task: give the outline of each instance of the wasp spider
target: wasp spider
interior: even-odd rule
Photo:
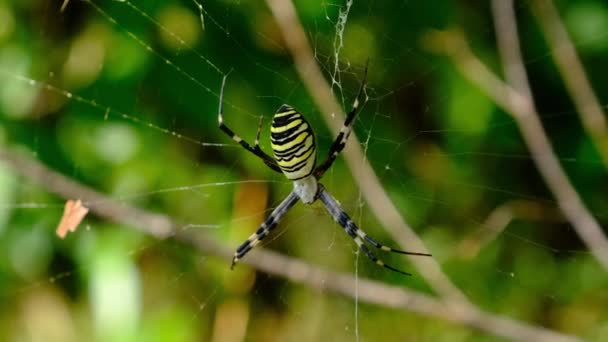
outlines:
[[[303,116],[291,106],[285,104],[280,107],[274,115],[271,126],[271,142],[274,158],[263,152],[259,146],[259,140],[262,124],[261,119],[253,147],[236,134],[223,123],[223,96],[227,75],[223,77],[218,115],[219,128],[244,148],[262,159],[265,164],[275,171],[282,173],[294,183],[294,189],[273,211],[254,233],[243,243],[238,247],[234,255],[231,268],[255,246],[270,234],[284,215],[300,200],[305,204],[310,204],[319,199],[337,223],[338,222],[372,262],[387,269],[406,275],[410,274],[386,264],[373,253],[364,242],[368,243],[379,250],[409,255],[430,256],[430,254],[409,252],[395,249],[381,244],[361,230],[341,207],[335,198],[318,181],[330,167],[343,149],[351,131],[351,126],[359,112],[360,108],[368,99],[365,89],[367,73],[366,67],[365,76],[351,110],[348,114],[339,134],[331,146],[326,159],[321,165],[316,166],[316,147],[315,136],[311,126]]]

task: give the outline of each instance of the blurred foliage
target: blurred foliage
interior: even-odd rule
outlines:
[[[274,18],[263,1],[204,1],[204,27],[193,1],[70,1],[64,13],[59,10],[64,0],[0,0],[0,140],[4,146],[30,153],[49,166],[120,201],[171,216],[186,227],[235,247],[254,231],[270,210],[290,191],[291,184],[235,144],[217,129],[218,94],[223,74],[232,69],[226,89],[226,123],[251,142],[261,114],[267,123],[280,104],[289,103],[303,111],[316,129],[321,151],[326,151],[333,139],[295,72]],[[334,73],[334,57],[339,52],[339,87],[333,87],[345,108],[349,108],[366,60],[370,58],[369,91],[371,97],[354,128],[364,145],[366,156],[406,220],[417,230],[447,274],[480,308],[600,342],[608,337],[608,275],[593,259],[570,226],[556,213],[556,205],[536,170],[514,122],[487,97],[458,74],[448,60],[424,51],[424,38],[428,31],[462,26],[476,53],[495,71],[501,74],[489,7],[486,2],[418,1],[354,1],[343,36],[336,37],[336,22],[344,2],[296,1],[297,11],[329,81]],[[59,241],[53,232],[62,213],[64,200],[0,167],[0,341],[171,341],[366,340],[490,341],[498,338],[435,319],[373,306],[314,290],[240,266],[232,273],[227,262],[192,251],[173,241],[159,241],[89,215],[78,231]],[[575,186],[602,225],[607,226],[606,173],[573,108],[540,30],[526,3],[518,3],[519,30],[535,99],[556,151]],[[420,277],[403,278],[379,268],[354,253],[355,245],[319,206],[296,206],[266,246],[314,264],[359,275],[426,292],[430,292]],[[603,72],[608,48],[608,5],[598,0],[557,3],[601,102],[607,104],[608,74]],[[347,168],[340,159],[323,181],[362,227],[385,242],[390,239],[367,208]],[[524,209],[494,239],[485,221],[495,210],[522,200]],[[404,258],[384,256],[389,261],[410,270]],[[23,79],[35,79],[60,90],[54,91]],[[262,139],[262,148],[269,150],[267,133]],[[253,178],[269,182],[242,183]]]

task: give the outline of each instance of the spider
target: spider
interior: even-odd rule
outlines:
[[[269,167],[276,172],[283,173],[289,180],[293,181],[294,189],[272,212],[253,234],[237,248],[232,260],[231,269],[255,246],[270,234],[285,214],[300,200],[305,204],[311,204],[317,200],[321,201],[334,220],[343,227],[346,232],[371,261],[380,266],[404,275],[411,274],[386,264],[373,253],[363,241],[380,250],[402,254],[422,256],[431,256],[430,254],[410,252],[395,249],[381,244],[367,234],[357,226],[336,200],[318,181],[331,166],[345,146],[347,140],[351,132],[351,126],[360,111],[360,106],[364,105],[368,99],[365,89],[366,85],[367,71],[366,65],[364,77],[354,102],[337,137],[330,147],[326,160],[320,165],[316,167],[316,149],[315,136],[311,126],[303,116],[294,108],[285,104],[281,105],[274,115],[270,129],[271,133],[270,137],[274,158],[263,152],[259,146],[259,141],[262,125],[262,119],[260,119],[253,147],[250,145],[223,123],[223,98],[227,75],[223,77],[219,100],[218,121],[221,130],[244,148],[258,157]]]

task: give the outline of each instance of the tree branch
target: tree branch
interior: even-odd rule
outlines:
[[[554,194],[563,212],[580,236],[603,267],[608,270],[608,242],[599,224],[587,209],[573,186],[568,179],[552,149],[550,142],[544,131],[536,109],[521,54],[515,14],[512,0],[493,0],[492,4],[498,41],[499,51],[502,57],[508,83],[523,96],[527,110],[515,116],[533,158],[547,185]],[[511,98],[511,103],[519,99]]]
[[[507,77],[513,86],[506,84],[488,69],[471,51],[462,33],[458,31],[448,31],[431,34],[428,40],[430,48],[449,56],[463,76],[475,84],[499,105],[506,112],[512,115],[519,128],[533,160],[547,186],[555,197],[562,212],[594,256],[604,268],[608,270],[608,242],[599,224],[587,209],[576,191],[568,179],[553,151],[548,138],[545,133],[534,105],[533,100],[519,51],[519,46],[516,29],[512,7],[501,7],[501,10],[496,10],[497,33],[500,49],[504,60]],[[503,1],[496,1],[495,7],[506,6]]]
[[[513,221],[518,219],[544,221],[563,223],[565,220],[561,212],[556,208],[546,206],[537,202],[525,200],[514,200],[502,204],[494,209],[481,224],[477,233],[467,237],[458,243],[456,250],[459,255],[468,259],[471,259],[477,256],[480,250],[496,239],[499,235],[503,233],[509,224]]]
[[[604,112],[599,101],[596,97],[572,42],[561,20],[552,0],[534,0],[531,7],[538,20],[552,51],[552,55],[565,82],[566,87],[572,98],[579,114],[584,127],[595,145],[602,159],[604,166],[608,169],[608,128]]]
[[[472,306],[458,302],[441,301],[414,291],[359,277],[355,278],[349,274],[327,271],[298,260],[283,256],[274,252],[259,249],[252,252],[242,262],[250,265],[261,271],[283,277],[293,282],[302,284],[321,290],[326,290],[365,302],[391,308],[411,311],[430,317],[449,321],[502,337],[524,341],[580,341],[577,337],[565,335],[550,330],[478,310]],[[228,263],[231,259],[233,251],[204,236],[180,228],[184,226],[164,215],[152,213],[126,205],[76,182],[50,169],[36,160],[5,148],[0,147],[0,159],[18,174],[67,199],[80,198],[90,209],[91,213],[161,239],[171,237],[190,245],[204,253],[221,257]]]

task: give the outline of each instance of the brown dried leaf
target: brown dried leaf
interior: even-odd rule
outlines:
[[[74,232],[86,215],[88,213],[89,209],[83,206],[81,200],[68,200],[65,205],[63,215],[57,228],[56,233],[62,240],[66,236],[68,232]]]

